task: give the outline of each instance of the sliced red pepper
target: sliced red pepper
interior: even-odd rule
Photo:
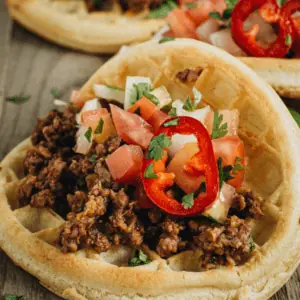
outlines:
[[[205,176],[206,184],[206,190],[205,194],[200,194],[194,201],[193,207],[185,209],[182,204],[167,194],[165,190],[173,185],[175,176],[174,173],[166,173],[163,171],[155,172],[157,161],[150,159],[144,158],[141,174],[145,190],[151,201],[163,210],[170,214],[180,216],[190,216],[198,214],[202,212],[211,204],[215,201],[219,191],[219,182],[218,173],[211,140],[209,135],[202,123],[195,119],[190,117],[177,117],[172,119],[178,118],[178,123],[174,126],[164,127],[165,122],[159,129],[155,135],[159,135],[163,133],[170,137],[175,134],[189,135],[194,134],[198,140],[199,152],[191,160],[201,161],[201,173]],[[154,164],[154,172],[157,178],[151,179],[144,177],[145,170],[149,167],[150,164]],[[165,155],[161,161],[165,164],[166,160]]]
[[[264,0],[240,0],[233,9],[231,21],[231,27],[232,37],[239,47],[249,55],[260,57],[272,57],[281,58],[285,56],[291,48],[292,44],[286,42],[289,37],[294,41],[294,32],[292,24],[291,16],[282,9],[280,13],[280,16],[276,22],[279,26],[278,35],[276,40],[266,48],[262,47],[255,41],[259,28],[257,24],[253,26],[250,30],[245,32],[243,28],[244,26],[244,22],[253,11],[263,6],[267,2]],[[274,12],[278,11],[276,0],[269,1],[269,5],[273,4]]]

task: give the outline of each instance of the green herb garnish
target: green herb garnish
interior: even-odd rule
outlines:
[[[238,171],[243,171],[244,169],[243,165],[241,163],[243,159],[240,157],[236,157],[234,165],[232,170],[232,174],[235,175],[236,175]]]
[[[8,295],[4,295],[3,300],[24,300],[24,296],[19,296],[12,294],[6,294]]]
[[[26,102],[30,99],[31,96],[29,95],[14,95],[16,96],[7,97],[6,100],[7,101],[11,102],[15,104],[22,104]]]
[[[250,233],[250,237],[249,242],[250,240],[250,244],[249,255],[255,248],[255,242],[254,242],[252,233]]]
[[[157,8],[152,10],[148,15],[148,18],[164,18],[167,16],[170,11],[178,7],[175,1],[167,0],[167,1],[163,3],[160,7]]]
[[[188,209],[193,207],[194,203],[194,193],[192,193],[185,195],[182,199],[182,204],[184,208],[184,209]]]
[[[217,165],[219,174],[219,180],[220,188],[222,188],[224,182],[228,182],[227,181],[234,178],[230,173],[233,169],[234,168],[230,165],[222,167],[222,159],[220,156],[217,161]]]
[[[219,112],[220,111],[216,110],[214,112],[213,126],[212,130],[212,134],[211,138],[214,139],[224,137],[228,132],[228,124],[226,123],[222,124],[223,119],[223,115],[221,113],[219,116]]]
[[[177,126],[179,121],[179,118],[175,118],[177,119],[173,119],[163,124],[163,127]]]
[[[191,101],[190,97],[188,96],[186,101],[185,102],[183,106],[183,110],[184,109],[188,111],[192,111],[194,110],[193,103]]]
[[[92,133],[92,129],[90,126],[86,132],[85,131],[84,137],[88,140],[86,141],[91,142]]]
[[[163,158],[164,149],[169,147],[171,144],[171,138],[165,135],[167,134],[163,133],[162,133],[157,136],[153,137],[149,144],[148,151],[146,157],[146,158],[151,159],[153,159],[157,161]]]
[[[160,39],[158,43],[160,44],[171,41],[175,40],[175,38],[173,37],[164,37]]]
[[[222,19],[222,17],[219,12],[213,11],[215,12],[210,12],[209,15],[210,17],[215,19],[220,20]]]
[[[147,264],[151,262],[151,258],[150,260],[147,255],[141,250],[137,250],[134,257],[129,260],[128,265],[129,266],[137,266]]]
[[[145,93],[149,93],[150,91],[150,87],[148,83],[137,83],[139,84],[134,84],[131,90],[130,100],[130,104],[133,105],[137,102],[137,100],[141,99],[144,95]]]
[[[158,177],[154,171],[154,164],[152,163],[150,164],[149,164],[145,170],[144,174],[144,178],[149,179],[154,179],[158,178]]]
[[[120,88],[112,85],[106,85],[108,88],[119,91],[120,91],[124,90]]]
[[[287,1],[288,0],[277,0],[278,7],[279,5],[280,7],[284,5]]]
[[[200,103],[202,95],[196,88],[193,88],[194,100],[193,102],[192,102],[190,97],[188,96],[186,101],[185,102],[183,106],[183,110],[184,109],[191,112],[192,111],[194,111],[199,103]]]
[[[292,38],[290,34],[288,34],[285,39],[285,45],[289,47],[292,45]]]
[[[104,123],[103,119],[100,119],[98,124],[96,128],[94,133],[97,134],[101,134],[103,130],[103,127]]]
[[[92,163],[95,164],[96,164],[97,160],[97,156],[98,155],[94,154],[90,156],[88,160]]]
[[[290,112],[292,116],[300,128],[300,115],[296,110],[292,108],[288,108],[288,109]]]
[[[228,9],[233,10],[233,9],[237,3],[239,1],[237,0],[225,0],[225,1],[227,8]]]
[[[154,95],[149,92],[146,91],[142,94],[149,99],[153,104],[158,105],[159,103],[159,99]]]
[[[171,109],[168,114],[168,115],[173,116],[177,116],[177,109],[174,107],[172,108]]]
[[[50,92],[56,99],[61,97],[61,93],[57,90],[58,89],[52,88]]]

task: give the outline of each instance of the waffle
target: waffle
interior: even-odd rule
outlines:
[[[42,285],[65,299],[244,299],[266,299],[278,290],[288,279],[296,268],[300,258],[300,232],[299,228],[300,208],[300,175],[299,164],[300,134],[296,124],[276,93],[251,70],[232,56],[214,47],[192,40],[177,40],[162,44],[152,41],[123,50],[99,69],[82,88],[80,92],[81,98],[87,100],[94,96],[91,88],[94,83],[109,84],[124,88],[127,75],[150,76],[155,86],[165,85],[172,95],[172,99],[185,99],[187,95],[192,93],[193,85],[202,92],[204,101],[215,108],[239,109],[240,115],[240,136],[245,143],[248,160],[245,177],[248,186],[262,196],[265,216],[260,220],[252,223],[253,235],[256,247],[250,259],[243,266],[227,267],[206,271],[201,270],[202,251],[186,251],[164,260],[144,245],[142,250],[152,259],[151,263],[135,267],[128,267],[127,262],[134,252],[133,248],[122,246],[116,246],[104,253],[97,253],[90,249],[81,250],[75,253],[63,254],[54,243],[65,221],[49,208],[38,209],[28,206],[20,208],[17,198],[17,190],[24,177],[22,163],[27,151],[31,146],[30,141],[26,140],[11,151],[1,163],[0,184],[0,246],[15,263],[39,279]],[[186,68],[202,70],[195,83],[183,83],[175,75]]]

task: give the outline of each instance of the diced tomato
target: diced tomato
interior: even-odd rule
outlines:
[[[134,113],[138,110],[140,111],[140,116],[146,121],[148,121],[152,116],[157,109],[158,111],[158,107],[147,98],[145,96],[140,99],[132,106],[128,109],[129,112]]]
[[[127,111],[125,111],[118,107],[114,105],[110,104],[111,111],[114,124],[118,133],[125,142],[129,144],[135,144],[140,146],[145,149],[147,148],[153,136],[153,130],[152,126],[136,114],[131,113]]]
[[[100,118],[101,118],[104,116],[109,114],[108,110],[104,108],[100,108],[95,110],[90,110],[82,112],[81,117],[81,122],[85,125],[89,127],[92,127],[93,131],[95,130],[99,123]]]
[[[237,163],[243,166],[243,170],[236,171],[236,174],[231,173],[232,176],[234,176],[234,179],[229,180],[227,183],[235,187],[235,188],[239,188],[242,183],[244,178],[245,158],[245,151],[244,144],[241,139],[237,136],[228,136],[221,138],[212,140],[214,152],[217,161],[221,156],[223,166],[229,165],[233,166]],[[237,157],[241,159],[241,161],[236,161]]]
[[[166,19],[175,37],[182,38],[196,38],[196,25],[189,15],[185,9],[176,8],[169,12],[169,13]]]
[[[156,110],[152,116],[148,121],[152,126],[154,130],[155,133],[159,128],[166,120],[170,118],[170,116],[162,111],[160,110]]]
[[[175,174],[175,181],[178,186],[184,191],[188,194],[196,191],[199,189],[200,185],[204,180],[203,176],[196,177],[186,172],[183,167],[195,154],[199,152],[198,143],[187,143],[178,151],[170,162],[167,168],[167,172]]]
[[[112,176],[114,180],[118,182],[131,183],[136,181],[139,176],[140,170],[142,165],[143,157],[143,153],[142,149],[138,146],[134,145],[123,145],[110,155],[106,159],[106,163]]]
[[[137,201],[138,201],[139,205],[140,208],[145,209],[152,208],[154,204],[152,202],[148,197],[145,192],[144,187],[141,181],[141,179],[136,186],[136,189],[134,194]]]
[[[84,102],[84,101],[80,99],[80,94],[79,90],[73,90],[70,97],[70,102],[74,104],[76,106],[81,108],[82,106],[83,108]]]
[[[237,135],[238,129],[239,118],[239,114],[238,110],[234,109],[235,110],[219,110],[219,116],[223,115],[223,120],[220,126],[223,124],[227,123],[228,132],[227,135],[231,135],[233,136]],[[214,113],[215,112],[211,111],[206,115],[205,121],[205,125],[207,129],[210,134],[212,133],[212,129],[214,118]]]

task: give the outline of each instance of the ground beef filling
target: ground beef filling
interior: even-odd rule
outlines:
[[[63,112],[53,111],[45,119],[40,119],[32,135],[33,148],[28,152],[24,162],[24,168],[26,176],[24,182],[19,189],[19,199],[21,204],[39,208],[48,207],[52,208],[66,220],[58,241],[63,252],[74,252],[80,249],[89,247],[98,252],[106,251],[113,245],[125,244],[137,247],[144,243],[154,250],[162,257],[166,258],[187,249],[200,249],[204,253],[202,265],[203,269],[210,269],[222,265],[230,265],[241,264],[249,257],[254,245],[251,236],[251,230],[247,220],[262,217],[261,200],[250,191],[246,190],[239,191],[234,198],[227,220],[222,224],[210,221],[202,217],[194,218],[179,218],[168,215],[156,207],[145,210],[140,209],[134,198],[134,188],[114,182],[105,163],[105,157],[116,150],[122,143],[121,138],[117,136],[110,137],[104,144],[93,144],[89,154],[84,156],[73,151],[77,128],[75,118],[77,111],[70,106]]]

